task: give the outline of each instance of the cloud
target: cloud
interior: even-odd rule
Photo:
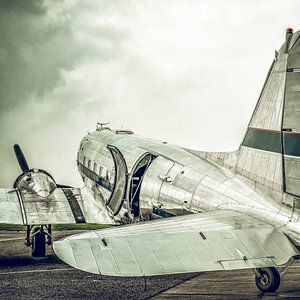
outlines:
[[[0,1],[0,127],[1,131],[0,152],[0,185],[10,186],[19,171],[12,150],[12,145],[17,142],[23,147],[31,166],[47,169],[61,183],[79,185],[80,181],[75,164],[77,147],[86,130],[93,130],[97,121],[110,121],[113,127],[125,127],[144,135],[195,148],[215,150],[229,150],[237,147],[256,101],[269,65],[273,58],[273,52],[283,42],[285,26],[300,27],[297,13],[300,7],[298,1],[290,1],[288,7],[285,1],[239,1],[235,0],[227,1],[108,1],[64,1]]]
[[[88,11],[92,14],[94,4],[90,3],[86,8],[87,12],[79,10],[80,4],[75,1],[71,2],[0,1],[0,37],[1,41],[0,50],[0,110],[1,114],[0,127],[3,134],[0,145],[1,153],[0,157],[1,169],[5,169],[5,175],[0,176],[6,184],[12,181],[13,176],[18,173],[12,151],[12,145],[17,142],[24,146],[31,153],[38,154],[42,144],[47,144],[49,150],[57,147],[55,136],[56,132],[60,132],[64,122],[68,125],[68,119],[77,104],[84,101],[89,102],[95,97],[95,81],[89,77],[97,77],[87,69],[87,74],[78,72],[78,70],[86,69],[85,64],[90,65],[93,60],[107,62],[117,57],[124,33],[122,29],[115,29],[108,21],[95,24],[89,21]],[[98,16],[111,9],[109,2],[103,2]],[[95,99],[104,104],[104,99],[101,95]],[[34,162],[34,156],[29,155],[32,159]]]

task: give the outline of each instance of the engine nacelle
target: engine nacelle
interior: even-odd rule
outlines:
[[[55,190],[57,186],[55,181],[51,175],[45,171],[43,170],[35,169],[31,169],[26,172],[22,173],[15,181],[14,184],[14,188],[25,189],[33,192],[39,196],[45,198],[47,197]]]

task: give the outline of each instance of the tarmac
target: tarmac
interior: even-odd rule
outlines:
[[[47,258],[33,258],[30,253],[30,249],[24,245],[24,232],[16,232],[0,231],[0,299],[100,299],[219,299],[300,299],[300,262],[295,262],[284,275],[279,290],[275,293],[260,293],[255,285],[253,272],[249,270],[214,272],[159,276],[143,278],[118,278],[91,274],[74,269],[60,261],[49,246],[47,250]],[[77,233],[77,231],[54,232],[54,239]]]

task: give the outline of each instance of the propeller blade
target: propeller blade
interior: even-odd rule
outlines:
[[[26,159],[19,145],[17,144],[15,144],[14,147],[14,151],[20,167],[23,172],[24,173],[28,171],[29,171],[29,167],[27,163]]]

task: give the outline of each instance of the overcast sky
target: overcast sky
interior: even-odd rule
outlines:
[[[13,143],[20,143],[31,167],[43,168],[50,172],[59,183],[82,186],[75,163],[78,146],[82,137],[89,131],[93,131],[98,121],[111,123],[112,128],[130,129],[139,134],[200,150],[221,151],[234,150],[239,146],[275,51],[284,41],[286,27],[300,28],[300,0],[226,0],[118,1],[34,1],[0,0],[0,170],[0,186],[9,188],[20,172],[12,149]]]

